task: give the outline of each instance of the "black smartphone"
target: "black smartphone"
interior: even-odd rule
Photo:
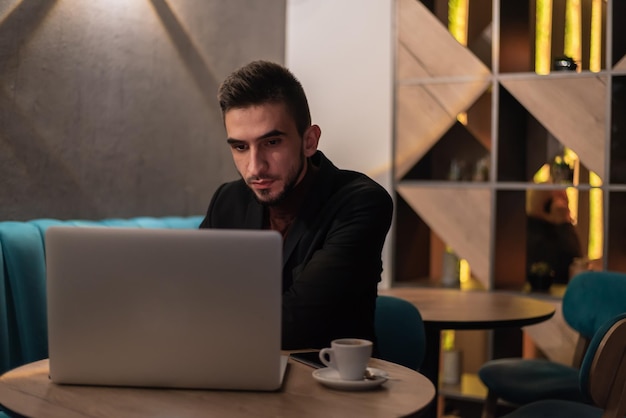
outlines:
[[[327,367],[319,360],[319,351],[307,351],[303,352],[291,353],[290,356],[293,359],[297,361],[305,364],[317,369]]]

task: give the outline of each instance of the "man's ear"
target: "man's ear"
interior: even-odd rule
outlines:
[[[304,132],[303,143],[304,153],[306,157],[310,157],[310,156],[314,155],[317,150],[319,141],[321,134],[321,128],[317,125],[312,125]]]

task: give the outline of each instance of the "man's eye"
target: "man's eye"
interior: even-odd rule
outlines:
[[[232,143],[231,148],[237,151],[245,151],[247,148],[248,147],[244,144],[233,144]]]
[[[280,143],[280,139],[274,138],[272,139],[268,139],[266,143],[267,145],[272,146],[278,145]]]

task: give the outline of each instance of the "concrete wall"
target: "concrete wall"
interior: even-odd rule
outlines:
[[[218,83],[233,69],[253,59],[268,59],[283,63],[285,48],[285,0],[250,1],[246,0],[1,0],[0,5],[0,220],[22,220],[41,217],[90,218],[202,214],[214,190],[221,182],[237,177],[232,164],[215,95]]]

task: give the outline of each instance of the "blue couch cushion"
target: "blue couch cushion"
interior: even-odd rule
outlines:
[[[5,370],[9,369],[11,365],[11,359],[13,356],[11,352],[11,346],[9,342],[9,326],[10,328],[9,319],[10,314],[13,310],[7,306],[8,300],[6,296],[8,287],[7,278],[5,272],[4,257],[3,257],[1,241],[0,242],[0,373]]]
[[[9,313],[9,318],[14,318],[15,336],[9,336],[9,342],[13,348],[19,350],[19,356],[11,358],[10,363],[11,367],[47,357],[46,291],[45,278],[45,260],[43,242],[38,228],[28,223],[20,222],[1,222],[0,227],[0,239],[4,260],[5,286],[7,307],[13,307],[13,314]],[[13,325],[9,322],[9,333]]]
[[[198,229],[203,216],[173,217],[139,217],[129,219],[79,220],[38,219],[25,222],[5,221],[0,223],[0,373],[29,362],[48,357],[47,342],[46,280],[45,259],[45,231],[53,225],[130,227],[149,228]]]

